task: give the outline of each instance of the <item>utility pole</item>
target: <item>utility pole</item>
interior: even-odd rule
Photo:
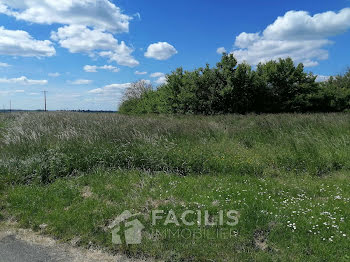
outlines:
[[[44,95],[44,108],[45,108],[44,110],[46,113],[47,109],[47,95],[48,91],[42,91],[42,92]]]
[[[10,110],[9,110],[11,113],[12,109],[12,101],[10,99]]]

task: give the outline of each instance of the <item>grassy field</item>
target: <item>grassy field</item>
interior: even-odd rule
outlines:
[[[126,116],[114,114],[42,113],[0,114],[0,216],[4,219],[16,219],[21,227],[29,227],[77,245],[99,247],[112,252],[122,252],[134,257],[148,257],[168,261],[349,261],[350,211],[350,114],[323,114],[301,115],[294,114],[202,117],[198,116]],[[187,210],[208,210],[210,219],[214,219],[221,210],[239,210],[239,223],[235,226],[176,225],[152,224],[149,215],[155,208],[180,214]],[[111,231],[107,226],[126,209],[140,214],[138,218],[145,227],[141,245],[117,245],[112,243]],[[168,230],[187,232],[183,235],[154,234]],[[199,237],[186,233],[199,231],[206,233]]]

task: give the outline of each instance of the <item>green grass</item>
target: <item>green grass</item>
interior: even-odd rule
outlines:
[[[134,117],[104,114],[50,113],[0,115],[0,125],[6,122],[6,127],[0,129],[0,201],[0,208],[4,217],[15,217],[22,226],[40,230],[40,225],[47,224],[43,232],[67,241],[78,238],[81,246],[97,246],[113,252],[124,252],[134,257],[143,256],[169,261],[349,261],[348,245],[350,233],[349,211],[350,191],[350,114],[216,116],[212,117],[184,117],[156,116]],[[240,212],[239,223],[235,227],[175,226],[159,224],[152,226],[149,216],[153,209],[173,210],[180,216],[184,210],[208,210],[213,217],[221,210],[236,210]],[[122,246],[114,245],[107,225],[126,209],[140,214],[139,218],[145,226],[142,245]],[[184,232],[189,229],[193,232],[204,230],[208,236],[194,239],[183,237],[151,234],[156,230],[163,233],[170,229]],[[230,237],[215,237],[216,231],[236,233]]]

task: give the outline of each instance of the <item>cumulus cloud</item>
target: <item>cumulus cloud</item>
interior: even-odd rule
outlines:
[[[154,82],[159,85],[165,84],[167,81],[165,74],[161,72],[157,72],[153,73],[149,76],[153,78],[157,78]]]
[[[68,49],[71,53],[86,52],[90,52],[96,50],[108,50],[112,47],[116,47],[118,45],[118,41],[114,37],[112,34],[104,32],[100,30],[93,30],[81,25],[70,25],[59,28],[57,32],[51,32],[51,39],[58,42],[63,47]]]
[[[8,30],[1,26],[0,29],[0,55],[24,56],[25,57],[37,57],[52,56],[56,53],[55,49],[52,45],[52,42],[48,40],[42,40],[44,41],[34,39],[28,32],[20,30]]]
[[[145,75],[149,72],[147,72],[143,71],[145,72],[135,71],[135,75]]]
[[[259,34],[260,33],[247,33],[243,32],[238,36],[236,37],[235,46],[239,47],[240,48],[246,48],[253,44],[261,38]]]
[[[159,42],[157,43],[151,44],[148,48],[146,53],[143,55],[148,58],[153,58],[157,60],[166,60],[178,53],[174,46],[173,46],[166,42]]]
[[[51,77],[59,77],[61,74],[57,72],[53,73],[49,73],[48,75]]]
[[[333,12],[327,12],[318,14],[311,16],[308,12],[302,11],[289,11],[284,16],[278,17],[274,23],[270,25],[261,33],[248,33],[244,32],[236,37],[235,46],[233,53],[239,61],[246,61],[254,65],[260,62],[265,62],[269,60],[274,60],[281,58],[291,57],[297,62],[302,62],[309,67],[318,65],[320,60],[324,60],[328,59],[328,51],[324,48],[333,43],[328,38],[342,33],[350,29],[350,8],[346,8],[337,13]]]
[[[87,85],[92,83],[93,82],[92,80],[84,79],[79,79],[72,81],[68,81],[69,84],[76,85]]]
[[[139,66],[139,62],[130,54],[132,54],[134,50],[126,45],[124,41],[123,41],[112,50],[114,51],[103,51],[99,53],[100,56],[109,58],[110,63],[111,62],[115,61],[116,62],[120,65],[131,67]]]
[[[27,85],[45,85],[49,82],[46,80],[36,80],[28,79],[27,77],[23,76],[22,76],[18,78],[13,78],[7,79],[9,78],[0,78],[0,83],[14,84]]]
[[[303,62],[307,66],[315,66],[319,63],[315,60],[324,60],[328,59],[328,51],[322,48],[326,45],[329,45],[331,42],[327,40],[311,40],[299,41],[273,40],[269,40],[261,39],[245,49],[235,50],[233,53],[239,61],[246,61],[254,65],[258,64],[260,62],[265,62],[269,60],[276,60],[280,58],[285,58],[289,57],[293,58],[296,62]]]
[[[117,39],[110,33],[103,31],[99,29],[91,29],[85,26],[79,25],[70,25],[59,28],[57,32],[51,32],[51,39],[58,42],[63,47],[68,49],[72,53],[76,53],[80,52],[92,54],[93,52],[98,51],[100,56],[108,57],[110,61],[114,61],[121,65],[126,66],[133,67],[138,65],[140,63],[131,55],[134,50],[126,45],[124,41],[119,44]]]
[[[104,95],[115,95],[115,94],[123,92],[126,88],[130,87],[131,83],[124,83],[122,84],[114,84],[103,86],[105,87],[94,89],[87,92],[91,94]]]
[[[166,84],[167,82],[166,76],[163,76],[159,77],[156,81],[155,79],[155,83],[159,85]]]
[[[322,39],[343,33],[350,28],[350,8],[346,8],[337,13],[330,11],[310,16],[308,12],[302,11],[289,11],[282,17],[278,17],[276,21],[271,25],[268,26],[264,32],[264,36],[270,39],[294,39],[307,40]]]
[[[216,52],[221,55],[221,54],[226,53],[227,53],[227,50],[223,47],[219,47]]]
[[[64,24],[71,24],[89,26],[104,30],[108,30],[114,32],[129,32],[129,21],[133,18],[123,13],[112,1],[106,0],[23,0],[1,0],[0,7],[0,13],[15,17],[18,20],[22,20],[34,23],[43,24],[51,24],[55,23]]]
[[[126,45],[124,42],[119,43],[113,34],[129,31],[129,23],[132,17],[125,14],[110,0],[20,0],[0,0],[0,13],[15,17],[16,19],[41,24],[53,24],[55,23],[64,25],[55,32],[51,32],[51,39],[59,43],[61,47],[68,49],[72,53],[86,53],[92,56],[100,53],[105,56],[121,65],[133,67],[140,63],[131,55],[134,50]],[[45,56],[54,55],[55,51],[48,40],[29,44],[27,45],[37,51],[43,49]],[[23,41],[18,40],[13,42],[23,48]],[[42,54],[31,54],[27,51],[27,56],[43,56]],[[4,52],[11,50],[8,46]]]
[[[119,72],[120,69],[111,65],[98,66],[94,65],[88,65],[84,66],[84,68],[85,73],[86,72],[95,73],[99,70],[101,69],[102,70],[106,70],[114,72]]]

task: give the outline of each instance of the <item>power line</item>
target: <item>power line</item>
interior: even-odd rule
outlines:
[[[44,110],[46,113],[47,109],[47,95],[48,91],[42,91],[42,92],[44,95]]]

